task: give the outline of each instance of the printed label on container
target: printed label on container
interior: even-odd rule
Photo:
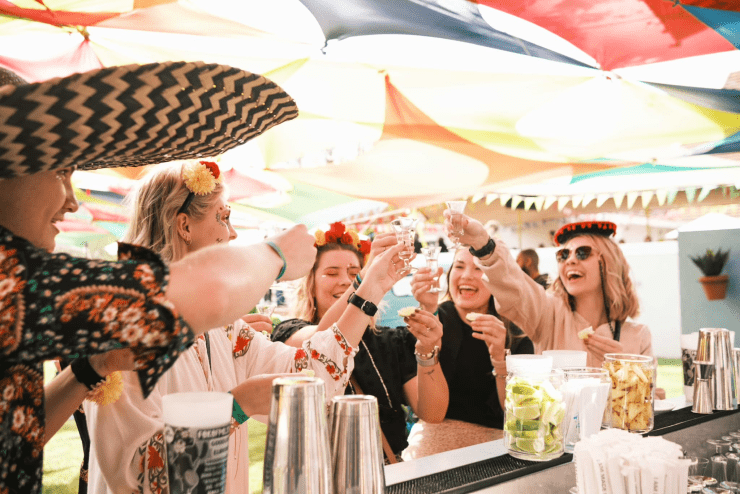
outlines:
[[[220,494],[225,493],[227,464],[229,441],[229,424],[220,427],[212,428],[173,427],[165,424],[165,438],[167,457],[168,472],[170,484],[170,494],[182,494],[197,493]]]

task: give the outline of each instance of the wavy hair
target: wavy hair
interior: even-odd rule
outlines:
[[[318,316],[316,299],[315,294],[315,287],[316,271],[323,255],[327,252],[339,250],[346,250],[355,253],[362,269],[364,265],[363,256],[354,246],[340,243],[330,242],[322,246],[318,247],[316,259],[311,271],[301,281],[297,291],[293,311],[296,318],[308,321],[312,324],[318,324],[320,320]]]
[[[189,192],[182,179],[182,172],[185,161],[157,165],[151,168],[145,177],[140,180],[138,185],[126,198],[125,202],[132,211],[131,221],[122,241],[148,248],[156,253],[167,263],[179,260],[186,252],[184,241],[177,235],[176,220],[178,211],[185,201]],[[195,220],[201,219],[209,208],[227,191],[223,183],[218,183],[212,193],[201,195],[195,195],[185,214]]]
[[[614,241],[598,235],[585,234],[580,236],[590,237],[601,254],[600,264],[602,272],[602,289],[604,293],[605,308],[610,320],[623,322],[628,318],[636,318],[639,314],[639,302],[636,291],[629,274],[630,267],[618,245]],[[576,308],[576,301],[566,290],[559,275],[550,288],[551,293],[563,299],[575,312]]]

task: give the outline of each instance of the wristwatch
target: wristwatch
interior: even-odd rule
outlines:
[[[372,317],[377,313],[378,307],[373,303],[362,298],[355,293],[352,293],[348,299],[348,303],[354,305],[367,315]]]
[[[418,365],[424,367],[429,367],[433,366],[437,364],[439,360],[438,356],[439,352],[439,346],[435,346],[431,352],[427,354],[421,354],[417,351],[415,351],[415,357]]]
[[[493,239],[489,237],[488,242],[480,249],[476,250],[471,246],[468,251],[474,256],[480,258],[484,257],[490,254],[494,251],[496,245]]]

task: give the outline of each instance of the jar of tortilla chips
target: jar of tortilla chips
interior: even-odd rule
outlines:
[[[636,433],[645,433],[652,430],[654,425],[654,400],[657,365],[654,357],[632,354],[606,354],[603,366],[608,371],[611,382],[611,387],[604,415],[603,427],[612,428],[617,428]]]

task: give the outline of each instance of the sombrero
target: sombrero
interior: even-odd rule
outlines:
[[[159,63],[110,67],[31,84],[9,83],[0,87],[0,178],[9,178],[76,165],[80,169],[88,170],[109,167],[140,166],[177,160],[215,156],[244,143],[274,126],[298,116],[298,109],[292,98],[273,82],[262,76],[228,66],[198,62],[166,62]]]
[[[586,221],[567,224],[562,227],[555,233],[554,238],[556,245],[562,245],[572,238],[579,235],[586,234],[600,235],[608,238],[616,233],[616,224],[606,221]]]

